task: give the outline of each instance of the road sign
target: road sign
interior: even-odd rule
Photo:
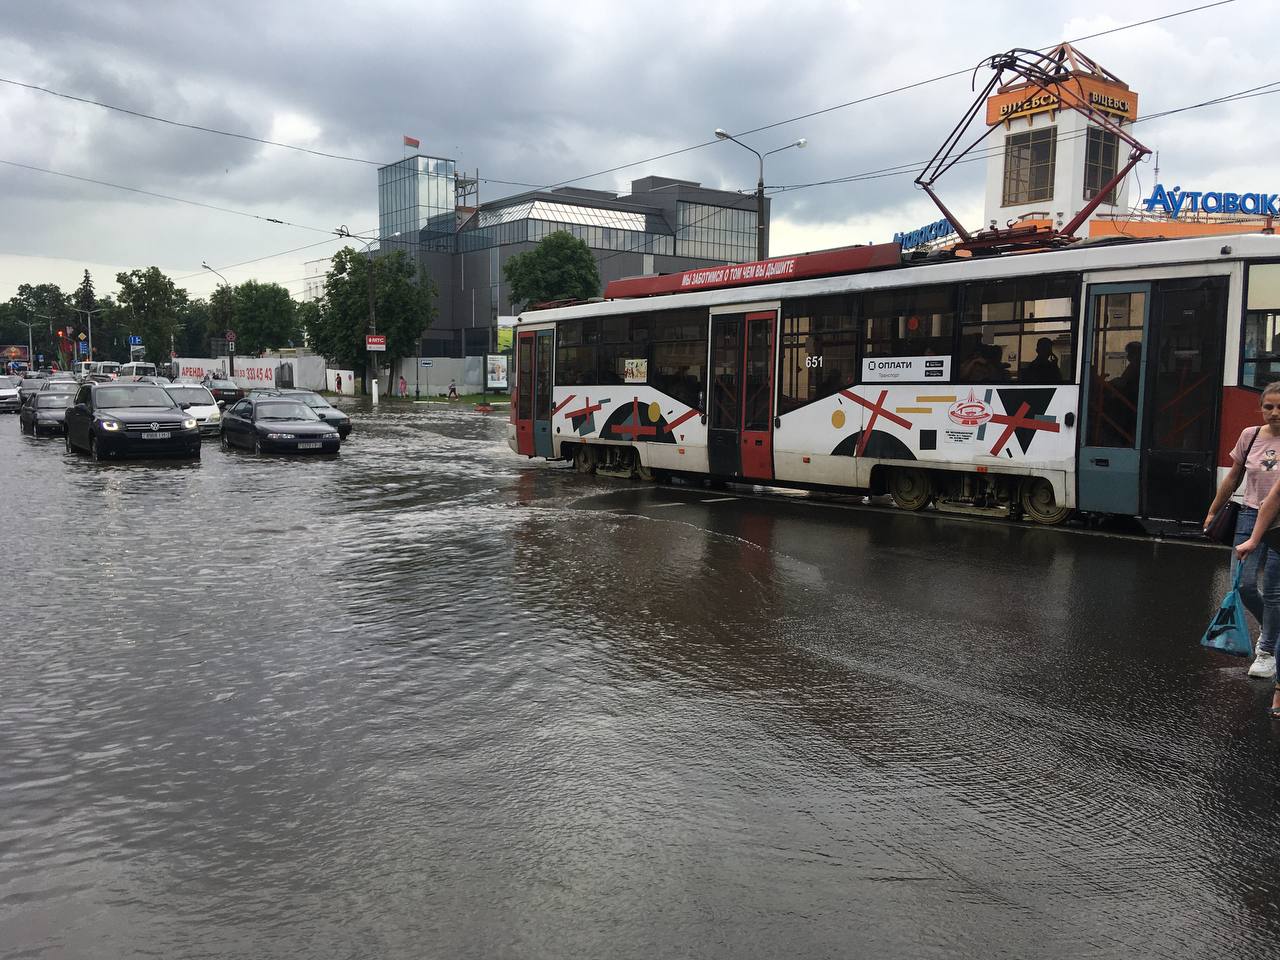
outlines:
[[[82,340],[77,343],[78,353],[81,355],[88,355],[88,345],[86,341]]]
[[[78,339],[81,341],[85,341],[87,339],[86,334],[83,332],[78,335]]]
[[[234,330],[227,330],[225,334],[225,339],[230,343],[234,343],[236,339],[236,334]]]
[[[433,364],[433,360],[428,358],[420,358],[420,366],[424,368],[430,368]]]
[[[370,334],[366,336],[366,351],[377,351],[386,352],[386,335]]]
[[[143,341],[141,335],[130,335],[128,338],[128,342],[129,346],[143,346]]]

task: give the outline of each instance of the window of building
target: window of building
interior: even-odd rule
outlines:
[[[729,208],[681,201],[678,205],[678,223],[676,237],[676,252],[678,256],[737,262],[754,260],[756,253],[756,213],[754,209]]]
[[[1280,379],[1280,264],[1252,264],[1248,270],[1248,287],[1241,356],[1242,360],[1240,382],[1242,386],[1261,389],[1270,383]]]
[[[703,410],[703,386],[706,380],[708,318],[706,310],[689,310],[666,311],[648,316],[649,333],[652,338],[648,368],[648,384],[663,393],[694,409]]]
[[[778,408],[779,416],[814,400],[831,395],[858,381],[858,335],[854,296],[835,296],[783,302],[781,325],[781,366]]]
[[[1009,135],[1006,142],[1002,205],[1009,206],[1052,199],[1056,149],[1056,126]]]
[[[1084,177],[1084,200],[1090,200],[1099,194],[1106,185],[1117,173],[1118,149],[1119,139],[1115,133],[1095,127],[1089,127],[1087,138]],[[1114,205],[1116,201],[1116,192],[1113,188],[1101,202]]]
[[[863,357],[928,356],[950,356],[952,352],[956,289],[953,285],[874,292],[867,295],[864,302],[865,348]]]
[[[991,383],[1058,384],[1075,382],[1075,327],[1080,279],[1077,275],[1056,275],[990,281],[965,285],[960,344],[953,365],[953,380],[962,383]]]

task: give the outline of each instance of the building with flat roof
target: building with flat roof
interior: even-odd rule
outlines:
[[[756,198],[752,195],[707,188],[697,182],[652,176],[634,180],[629,194],[572,187],[533,191],[480,204],[476,202],[477,180],[459,174],[453,160],[417,155],[379,168],[379,252],[403,249],[417,260],[436,285],[438,316],[425,333],[421,349],[424,356],[479,356],[494,349],[498,317],[515,313],[524,305],[512,303],[502,274],[509,258],[528,251],[551,232],[566,231],[585,241],[597,263],[603,285],[612,279],[754,260],[756,247]],[[768,200],[764,210],[767,243]]]

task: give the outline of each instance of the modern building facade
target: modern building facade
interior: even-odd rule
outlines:
[[[549,233],[564,230],[583,240],[593,253],[604,285],[611,279],[753,260],[756,247],[756,199],[753,195],[706,188],[692,181],[649,176],[632,182],[630,194],[570,187],[534,191],[476,205],[475,181],[459,175],[453,160],[417,155],[379,169],[380,252],[401,249],[418,260],[437,288],[438,317],[424,335],[423,356],[475,356],[493,350],[498,317],[515,313],[523,304],[512,304],[502,271],[509,259],[534,248]],[[767,242],[768,200],[764,212]]]

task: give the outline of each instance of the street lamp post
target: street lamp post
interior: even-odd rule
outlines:
[[[366,266],[368,294],[368,304],[369,316],[367,333],[376,335],[375,299],[374,288],[373,261],[370,253],[372,245],[381,238],[375,237],[369,238],[352,234],[345,225],[341,225],[335,232],[337,236],[365,242],[365,247],[361,252],[366,260]],[[369,392],[367,383],[371,369],[374,374],[373,396],[375,405],[377,401],[377,389],[376,384],[377,364],[369,358],[366,348],[366,392]]]
[[[719,140],[729,140],[748,150],[758,157],[759,171],[756,195],[757,229],[757,260],[767,259],[766,239],[764,215],[765,198],[764,189],[764,157],[793,147],[804,148],[808,142],[804,137],[786,145],[766,152],[762,154],[738,140],[723,129],[717,128],[713,133]]]
[[[228,344],[228,377],[234,377],[234,340]],[[202,261],[202,267],[218,276],[224,286],[230,292],[230,285],[224,276],[219,272],[210,266],[206,261]]]
[[[38,313],[33,315],[39,318],[48,320],[51,339],[53,332],[53,325],[55,322],[61,324],[62,322],[60,318],[49,315],[39,314]],[[62,334],[63,332],[60,328],[58,338],[59,342],[63,339]],[[61,351],[59,348],[58,353],[60,359],[61,357]]]
[[[32,331],[34,326],[34,321],[18,320],[18,322],[27,327],[28,333],[28,342],[29,351],[27,360],[28,368],[28,373],[34,372],[35,368],[35,356],[34,352]]]

